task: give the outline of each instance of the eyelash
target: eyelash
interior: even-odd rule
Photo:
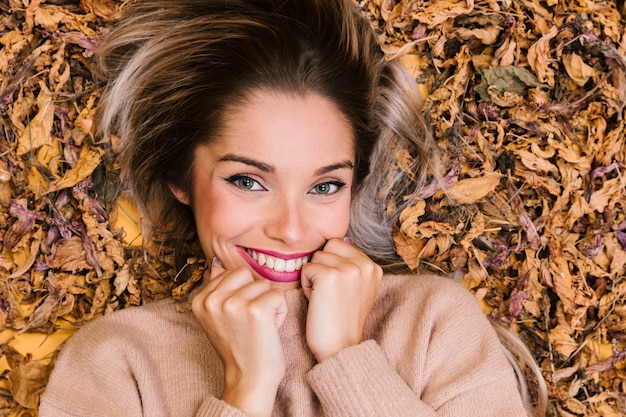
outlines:
[[[338,181],[327,181],[329,182],[324,182],[316,185],[311,189],[314,190],[321,186],[328,185],[336,187],[337,188],[333,191],[324,193],[320,193],[318,192],[312,194],[323,195],[332,195],[340,191],[346,185],[344,182]]]
[[[267,189],[261,185],[258,181],[246,175],[237,174],[224,179],[241,190],[250,191],[267,191]],[[317,184],[313,187],[309,193],[323,196],[332,195],[338,192],[347,185],[345,182],[339,181],[328,181]],[[315,192],[313,191],[321,186],[329,186],[336,187],[335,190],[328,192]],[[250,181],[250,186],[246,186],[242,184],[242,181]],[[254,184],[258,185],[258,189],[254,189]]]
[[[266,191],[265,187],[263,187],[260,183],[249,176],[245,175],[238,174],[227,178],[225,180],[240,189],[247,191]],[[252,186],[256,183],[260,189],[253,189],[250,187],[243,186],[240,181],[250,181]]]

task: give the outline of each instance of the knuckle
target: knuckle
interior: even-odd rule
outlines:
[[[314,252],[309,263],[304,264],[303,267],[304,267],[310,264],[311,263],[316,263],[320,262],[320,258],[325,254],[323,253],[325,252],[317,250],[319,251]]]
[[[208,310],[210,294],[205,294],[201,293],[194,297],[191,304],[192,308],[192,311],[200,313]]]
[[[335,248],[339,244],[339,240],[335,238],[331,239],[326,242],[325,248],[331,249],[331,250]]]
[[[260,305],[262,304],[258,302],[255,302],[251,303],[248,309],[248,316],[254,320],[261,320],[264,315],[265,309],[263,305]]]
[[[231,317],[239,313],[243,308],[243,302],[239,298],[235,297],[230,297],[222,303],[221,308],[224,314]]]
[[[349,263],[351,264],[346,265],[346,272],[349,277],[358,279],[362,276],[362,271],[358,264]]]
[[[194,297],[191,303],[191,308],[194,315],[197,316],[201,314],[204,310],[204,304],[202,299],[198,296],[197,296],[195,297]]]
[[[371,261],[370,266],[371,275],[375,277],[376,278],[381,278],[383,274],[383,270],[381,266]]]

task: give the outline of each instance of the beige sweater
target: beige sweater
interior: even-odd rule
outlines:
[[[287,292],[289,314],[281,330],[287,371],[276,398],[273,416],[495,416],[500,417],[525,415],[514,374],[504,355],[497,337],[476,301],[466,289],[448,279],[434,276],[385,276],[365,332],[365,342],[344,350],[320,364],[316,363],[304,340],[307,301],[300,289]],[[61,354],[41,402],[39,417],[58,416],[245,416],[242,412],[218,399],[223,389],[223,366],[190,311],[178,312],[180,308],[169,299],[139,307],[129,308],[91,322],[70,339]]]

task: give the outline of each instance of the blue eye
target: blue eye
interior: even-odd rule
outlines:
[[[325,195],[331,195],[337,192],[347,184],[339,181],[329,181],[331,182],[326,182],[315,185],[311,191],[312,194]]]
[[[225,179],[226,181],[232,184],[238,188],[243,190],[252,191],[262,191],[266,189],[257,181],[248,176],[242,175],[235,175]]]

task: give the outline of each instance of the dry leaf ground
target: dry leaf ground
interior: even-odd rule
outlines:
[[[410,266],[448,274],[462,281],[482,303],[486,313],[512,328],[526,341],[543,369],[551,399],[550,416],[620,416],[626,414],[626,149],[625,137],[626,73],[623,2],[610,0],[457,0],[360,0],[360,6],[370,15],[388,55],[398,55],[411,68],[425,98],[424,110],[447,159],[443,190],[427,189],[403,215],[395,234],[398,251]],[[140,246],[119,183],[119,172],[115,163],[116,138],[95,137],[93,120],[100,92],[91,58],[101,38],[118,15],[122,2],[107,0],[0,0],[0,345],[1,352],[0,415],[32,415],[57,354],[56,346],[78,326],[104,313],[188,290],[180,274],[173,284],[167,277],[175,274],[168,255],[161,263]],[[192,259],[183,274],[197,279],[201,261]],[[410,154],[398,154],[398,168],[410,166]]]

